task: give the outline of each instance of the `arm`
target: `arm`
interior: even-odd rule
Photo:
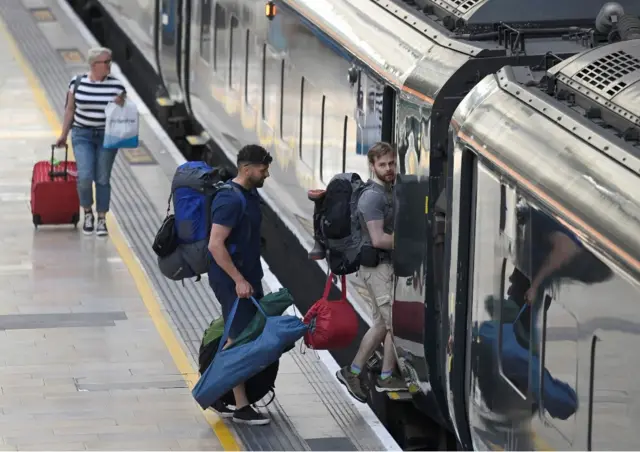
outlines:
[[[214,223],[212,226],[208,248],[217,264],[231,277],[236,284],[238,284],[245,280],[234,264],[226,246],[225,242],[232,230],[232,227]]]
[[[572,259],[579,253],[580,247],[564,233],[556,231],[551,233],[548,239],[552,243],[552,248],[550,252],[546,257],[539,270],[533,279],[531,286],[525,296],[529,302],[533,301],[537,293],[539,287],[545,279]]]
[[[384,197],[372,191],[367,191],[362,194],[358,204],[358,207],[366,224],[369,235],[370,235],[373,247],[378,249],[389,250],[393,249],[393,236],[384,232],[384,213],[385,201]]]
[[[384,220],[373,220],[371,221],[367,221],[366,223],[369,234],[371,238],[373,247],[380,249],[389,250],[393,249],[393,236],[384,232],[383,230]]]
[[[62,146],[66,143],[69,131],[70,131],[73,121],[75,109],[75,98],[73,88],[67,93],[67,101],[65,109],[62,128],[60,136],[56,143],[57,146]]]
[[[235,265],[226,247],[226,241],[234,228],[238,223],[242,217],[243,211],[242,203],[238,197],[231,190],[218,193],[213,203],[212,210],[212,225],[208,248],[212,255],[215,261],[236,284],[236,291],[239,298],[247,298],[253,293],[253,289],[240,272]]]

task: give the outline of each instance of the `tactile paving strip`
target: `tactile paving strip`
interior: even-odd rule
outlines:
[[[212,319],[219,316],[220,312],[206,281],[196,283],[189,281],[184,286],[168,280],[159,272],[155,255],[150,247],[158,226],[162,220],[161,214],[155,210],[143,187],[139,184],[124,156],[119,155],[113,168],[112,208],[126,237],[143,265],[166,310],[196,363],[202,332]],[[53,108],[61,119],[68,84],[73,74],[43,36],[30,13],[19,0],[0,0],[0,13],[43,86]],[[336,421],[360,450],[375,450],[379,448],[379,444],[354,407],[345,401],[334,379],[314,357],[302,355],[296,350],[291,352],[295,361],[304,371],[308,380],[316,390]],[[272,419],[272,425],[258,429],[247,426],[233,426],[246,450],[311,450],[312,446],[299,437],[277,398],[267,409]]]

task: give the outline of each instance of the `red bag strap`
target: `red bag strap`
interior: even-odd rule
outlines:
[[[328,299],[329,293],[331,288],[333,276],[334,276],[332,272],[330,272],[327,279],[323,295],[323,299]],[[342,296],[341,300],[345,300],[347,299],[346,294],[346,277],[345,275],[341,275]]]

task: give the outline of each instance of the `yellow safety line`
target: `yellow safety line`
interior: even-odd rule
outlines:
[[[110,237],[120,256],[127,267],[135,283],[141,297],[157,330],[170,353],[178,369],[190,389],[194,387],[198,380],[198,376],[173,330],[167,321],[146,274],[140,262],[128,246],[116,220],[111,213],[107,217],[107,222],[111,231]],[[58,117],[53,110],[39,81],[28,62],[24,58],[13,37],[8,30],[4,21],[0,17],[0,32],[9,44],[13,56],[26,77],[37,104],[45,116],[51,128],[57,136],[61,130],[62,125]],[[220,418],[209,410],[202,410],[203,414],[215,433],[225,451],[239,451],[240,447],[233,434]],[[73,160],[73,150],[70,153]]]

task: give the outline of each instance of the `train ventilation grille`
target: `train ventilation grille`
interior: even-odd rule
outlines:
[[[617,51],[600,58],[593,62],[576,74],[576,77],[604,95],[610,98],[614,96],[628,85],[620,79],[627,75],[636,71],[640,71],[640,60],[623,51]]]
[[[443,3],[449,4],[453,9],[458,10],[462,14],[463,14],[470,10],[474,6],[484,0],[445,0]]]

